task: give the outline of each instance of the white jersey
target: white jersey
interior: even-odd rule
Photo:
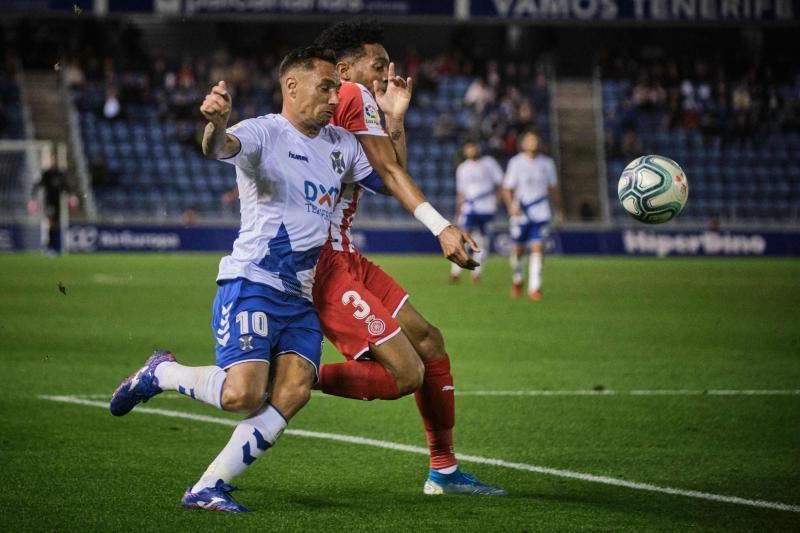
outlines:
[[[484,215],[491,215],[497,212],[497,201],[496,188],[501,183],[503,175],[501,166],[490,156],[486,156],[478,160],[465,160],[456,168],[456,192],[463,196],[464,200],[461,211],[463,215],[479,214]]]
[[[536,223],[545,223],[551,220],[551,211],[549,203],[548,188],[558,185],[555,165],[553,159],[543,154],[537,154],[533,159],[523,153],[519,153],[509,160],[503,186],[514,191],[514,200],[520,207],[528,221]]]
[[[382,126],[377,104],[369,90],[361,84],[344,81],[338,93],[340,101],[331,122],[356,135],[369,135],[386,137],[387,135]],[[330,244],[334,250],[354,252],[355,248],[350,231],[359,203],[364,193],[364,184],[360,185],[343,184],[341,197],[335,206],[330,228]],[[366,190],[372,190],[369,186]]]
[[[282,115],[272,114],[242,121],[228,129],[228,133],[239,139],[242,148],[235,156],[222,160],[236,166],[236,176],[241,206],[241,227],[231,254],[220,261],[218,280],[243,278],[275,288],[285,293],[310,299],[315,267],[322,246],[327,239],[330,219],[343,183],[356,182],[371,174],[372,170],[360,144],[353,135],[340,127],[326,125],[315,138],[310,138],[300,132]]]

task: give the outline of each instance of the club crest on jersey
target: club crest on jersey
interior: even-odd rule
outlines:
[[[371,104],[367,104],[364,110],[365,118],[365,122],[369,125],[379,127],[381,126],[379,113],[375,107]]]
[[[253,342],[253,335],[247,335],[239,338],[240,348],[241,351],[249,351],[254,349]]]
[[[376,336],[380,335],[384,333],[386,329],[386,325],[384,321],[371,315],[365,319],[368,326],[368,330],[371,335]]]
[[[337,150],[330,154],[332,165],[333,170],[339,174],[343,173],[345,169],[345,165],[342,153]]]

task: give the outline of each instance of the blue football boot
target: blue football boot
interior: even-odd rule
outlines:
[[[196,493],[191,492],[191,485],[184,494],[181,503],[184,508],[224,512],[249,512],[249,510],[234,500],[229,493],[237,488],[224,483],[222,479],[219,479],[214,487],[207,487]]]
[[[110,410],[113,415],[120,416],[127,414],[139,403],[146,402],[151,398],[162,392],[154,373],[157,366],[164,362],[176,362],[174,357],[169,351],[155,351],[147,360],[144,366],[123,381],[113,393],[110,403]]]
[[[483,495],[502,496],[507,494],[505,490],[481,482],[471,475],[458,469],[450,474],[443,474],[431,469],[428,478],[425,482],[423,492],[427,495],[458,494]]]

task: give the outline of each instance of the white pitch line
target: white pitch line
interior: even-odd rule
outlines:
[[[758,396],[762,395],[773,396],[787,396],[800,395],[800,389],[794,390],[790,389],[784,390],[731,390],[723,389],[693,390],[617,390],[603,389],[601,390],[478,390],[456,391],[456,395],[465,396],[700,396],[704,395],[725,396]]]
[[[782,390],[776,389],[754,390],[725,389],[693,390],[687,389],[665,390],[544,390],[474,390],[456,391],[457,396],[505,397],[540,396],[674,396],[800,396],[800,389],[788,389]],[[69,397],[97,400],[111,399],[109,394],[89,394],[85,395],[73,395]],[[312,395],[321,398],[334,398],[320,391],[312,391]],[[182,399],[182,395],[165,395],[162,399]]]
[[[603,476],[526,464],[509,462],[504,460],[471,455],[458,454],[459,461],[490,465],[530,472],[639,490],[720,502],[762,508],[800,513],[800,506],[763,500],[756,500],[691,490],[673,488]],[[428,455],[428,449],[420,447],[354,436],[294,429],[286,429],[285,434],[355,444],[424,455]],[[136,412],[211,423],[227,426],[236,426],[238,421],[229,419],[155,408],[137,407]],[[52,401],[97,407],[108,409],[108,403],[88,400],[69,396],[39,396],[39,398]]]

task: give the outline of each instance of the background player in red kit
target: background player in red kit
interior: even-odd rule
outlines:
[[[359,254],[350,237],[350,227],[365,187],[344,184],[332,215],[329,240],[319,258],[314,287],[314,304],[319,314],[325,335],[349,361],[344,363],[321,365],[320,388],[327,394],[360,399],[395,399],[414,391],[418,408],[422,417],[430,450],[430,471],[423,492],[430,495],[450,493],[503,495],[506,491],[482,483],[459,469],[453,447],[452,431],[455,423],[454,389],[449,359],[440,331],[424,319],[407,300],[408,294],[388,274]],[[316,44],[335,50],[342,86],[339,93],[340,103],[331,121],[357,135],[371,164],[391,193],[438,237],[445,256],[461,266],[472,269],[477,265],[464,250],[465,243],[478,248],[469,236],[452,225],[435,210],[406,172],[406,145],[403,118],[411,97],[412,82],[395,76],[393,66],[383,45],[383,30],[372,20],[339,23],[322,33]],[[386,129],[381,125],[378,103],[386,118]]]

